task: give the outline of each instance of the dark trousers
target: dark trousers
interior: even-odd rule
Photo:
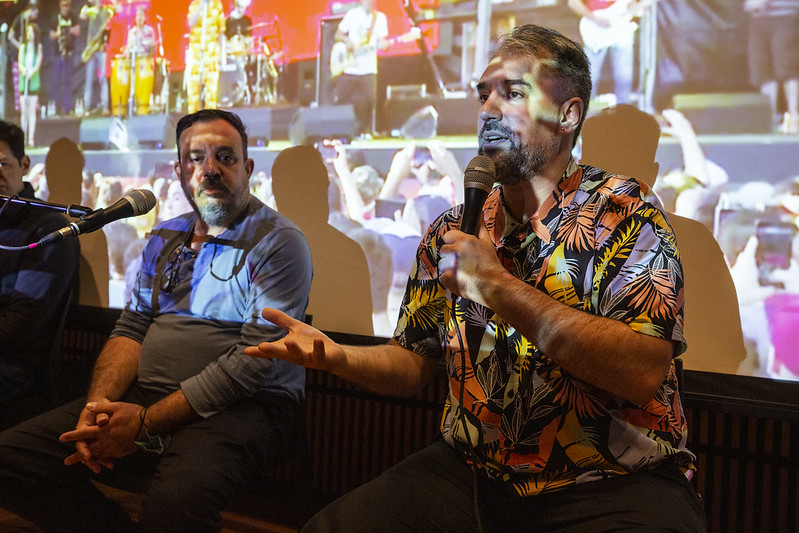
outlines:
[[[663,465],[653,471],[586,483],[552,494],[522,498],[507,491],[508,487],[475,475],[458,453],[440,439],[430,446],[406,459],[374,480],[345,495],[321,511],[304,526],[303,532],[378,532],[456,531],[461,532],[588,532],[649,531],[700,532],[706,530],[704,511],[694,489],[675,465]],[[475,500],[480,506],[480,526],[475,511]],[[475,495],[475,478],[478,487]]]
[[[13,511],[47,531],[82,532],[122,532],[131,530],[133,525],[126,514],[116,503],[105,498],[90,481],[94,479],[116,487],[131,490],[144,489],[137,531],[182,532],[220,531],[220,512],[228,506],[233,493],[251,479],[255,472],[282,459],[289,449],[297,403],[263,394],[239,402],[222,412],[203,420],[187,424],[171,433],[171,441],[163,456],[139,452],[115,461],[115,467],[96,476],[82,464],[67,467],[63,465],[63,459],[74,451],[74,444],[58,443],[58,435],[73,428],[86,400],[82,399],[45,413],[0,434],[0,507]],[[158,399],[135,386],[124,400],[149,405]]]
[[[336,104],[353,104],[358,133],[373,133],[373,116],[376,99],[376,75],[356,75],[342,74],[336,79],[335,86]]]
[[[71,53],[64,55],[60,54],[56,56],[53,65],[53,82],[51,100],[55,103],[57,114],[68,114],[72,112],[73,108],[73,98],[72,89],[74,66],[73,56]]]

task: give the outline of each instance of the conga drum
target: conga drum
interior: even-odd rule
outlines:
[[[127,55],[119,54],[114,57],[112,64],[112,73],[110,87],[111,104],[112,112],[115,116],[119,116],[123,115],[126,109],[130,92],[130,61]]]
[[[135,91],[135,114],[142,115],[149,113],[154,81],[154,58],[150,55],[145,56],[140,56],[136,58],[136,75],[134,83]]]

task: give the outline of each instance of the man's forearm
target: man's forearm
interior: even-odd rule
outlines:
[[[430,379],[438,362],[437,358],[426,358],[412,352],[393,341],[389,344],[378,346],[343,346],[346,356],[347,365],[331,369],[333,373],[354,384],[380,394],[404,397],[411,396],[419,392]]]
[[[107,399],[111,401],[118,401],[136,379],[141,348],[141,343],[127,337],[112,337],[106,344],[97,359],[87,395],[87,401],[97,401],[101,399]]]
[[[673,353],[672,341],[636,332],[626,324],[616,320],[590,314],[568,306],[558,301],[508,274],[489,298],[490,307],[532,342],[546,355],[580,380],[638,404],[646,402],[653,397],[663,380]]]
[[[179,426],[193,420],[199,420],[200,417],[193,409],[182,391],[178,390],[147,408],[144,424],[152,436],[166,433]]]

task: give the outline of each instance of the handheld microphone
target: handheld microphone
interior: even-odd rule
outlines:
[[[489,156],[479,155],[471,159],[464,172],[464,207],[460,225],[460,231],[474,235],[477,235],[483,205],[494,183],[496,174],[495,164]]]
[[[146,189],[134,189],[110,207],[98,209],[63,228],[47,235],[37,242],[37,246],[94,231],[109,223],[120,219],[144,214],[153,209],[156,204],[156,199],[154,193]]]

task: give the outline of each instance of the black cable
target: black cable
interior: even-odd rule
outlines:
[[[478,486],[479,476],[479,466],[485,467],[478,458],[467,427],[466,428],[465,412],[463,404],[465,392],[466,370],[465,346],[460,329],[458,326],[457,309],[457,296],[453,295],[450,301],[452,317],[454,327],[459,344],[461,361],[461,372],[459,386],[459,390],[458,407],[460,411],[458,417],[465,435],[468,448],[469,455],[474,463],[473,478],[473,501],[476,523],[478,532],[484,533],[485,529],[480,511]]]
[[[0,243],[0,250],[5,251],[20,251],[29,250],[36,247],[36,243],[22,246],[9,246],[1,245]]]

